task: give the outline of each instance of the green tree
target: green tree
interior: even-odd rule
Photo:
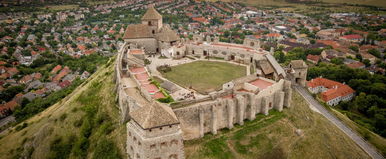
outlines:
[[[371,64],[369,59],[364,59],[362,62],[367,66],[365,67],[369,67]]]

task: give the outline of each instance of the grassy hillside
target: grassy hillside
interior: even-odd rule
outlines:
[[[113,58],[107,65],[102,67],[83,84],[79,87],[71,94],[60,102],[50,107],[46,110],[20,124],[11,130],[1,134],[0,145],[2,145],[2,149],[0,149],[0,158],[70,158],[125,158],[124,152],[125,138],[125,126],[119,124],[119,109],[116,107],[113,77]]]
[[[236,126],[236,129],[220,131],[219,135],[214,136],[209,134],[201,139],[185,142],[185,153],[188,158],[216,158],[220,159],[233,158],[321,158],[369,158],[369,156],[341,131],[319,114],[311,111],[302,97],[298,93],[293,93],[293,107],[286,109],[282,112],[271,111],[269,116],[258,115],[257,120],[246,122],[244,127]],[[301,136],[294,132],[299,129],[301,130]]]

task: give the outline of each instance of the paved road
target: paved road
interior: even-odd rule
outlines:
[[[11,122],[15,122],[15,117],[11,116],[9,116],[0,120],[0,127],[1,127]]]
[[[304,88],[299,86],[295,86],[295,89],[305,98],[308,103],[312,105],[317,109],[318,109],[321,114],[329,120],[340,129],[347,135],[358,145],[367,153],[369,154],[369,156],[375,159],[382,159],[384,158],[381,154],[377,152],[375,147],[374,147],[366,141],[360,136],[350,128],[347,126],[335,116],[333,115],[324,107],[317,101],[313,98],[311,94]]]

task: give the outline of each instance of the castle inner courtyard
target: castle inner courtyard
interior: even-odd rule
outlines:
[[[226,62],[214,61],[196,61],[192,62],[174,66],[171,67],[171,71],[162,74],[163,77],[179,85],[188,89],[193,89],[202,94],[207,94],[216,90],[221,90],[222,85],[233,80],[241,77],[246,76],[247,71],[245,65],[239,65]]]

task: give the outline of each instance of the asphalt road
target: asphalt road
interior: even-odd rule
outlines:
[[[316,101],[310,93],[304,88],[300,86],[295,86],[295,90],[301,94],[306,100],[307,102],[313,106],[325,117],[340,129],[347,135],[358,145],[371,157],[374,159],[383,159],[384,157],[377,151],[375,147],[374,147],[366,141],[359,135],[350,128],[347,126],[335,116],[328,111],[328,110],[317,101]]]
[[[0,127],[1,127],[11,122],[14,122],[15,121],[15,117],[11,116],[9,116],[0,120]]]

